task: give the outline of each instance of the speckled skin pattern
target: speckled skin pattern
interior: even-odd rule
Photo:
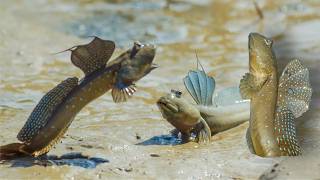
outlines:
[[[64,134],[79,111],[90,102],[99,97],[111,89],[114,88],[120,75],[122,68],[129,69],[121,74],[122,79],[128,78],[132,78],[126,83],[131,84],[138,80],[150,72],[151,64],[155,54],[155,47],[146,45],[147,46],[142,46],[140,50],[130,57],[132,55],[130,50],[124,53],[114,60],[104,68],[100,68],[86,76],[80,82],[80,84],[76,85],[67,96],[63,98],[62,102],[56,107],[52,106],[53,110],[52,114],[46,124],[41,128],[26,142],[19,148],[19,151],[34,156],[38,156],[47,153]],[[133,68],[135,72],[130,72]]]
[[[256,84],[252,84],[253,88],[257,88],[257,91],[251,95],[249,132],[255,153],[260,156],[279,156],[280,152],[278,144],[275,137],[274,130],[275,109],[277,100],[277,95],[278,83],[276,61],[272,48],[272,41],[266,38],[259,34],[255,33],[251,33],[249,36],[249,69],[250,75],[254,76]]]

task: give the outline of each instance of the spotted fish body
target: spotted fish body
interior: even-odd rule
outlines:
[[[72,90],[72,89],[78,85],[78,79],[76,78],[69,78],[64,81],[48,92],[40,101],[34,109],[32,113],[30,115],[27,121],[17,136],[18,140],[22,141],[23,142],[30,143],[30,142],[35,135],[37,135],[38,131],[46,125],[47,121],[53,113],[53,112],[59,105],[68,95]]]
[[[71,56],[71,60],[74,65],[78,67],[84,72],[85,76],[79,83],[77,78],[69,78],[62,82],[46,94],[40,101],[31,114],[26,123],[17,136],[22,143],[16,143],[0,146],[0,159],[4,158],[13,157],[21,153],[34,156],[38,156],[47,153],[52,147],[65,133],[79,111],[90,102],[99,97],[111,89],[114,91],[112,95],[115,102],[123,102],[135,92],[128,91],[135,82],[150,72],[154,68],[152,62],[155,55],[155,48],[152,46],[145,46],[139,43],[135,43],[133,48],[124,53],[110,63],[106,65],[114,50],[115,46],[113,42],[105,40],[95,37],[93,41],[86,45],[76,46],[74,50],[70,49],[72,51]],[[121,90],[117,85],[118,81],[125,79],[130,79],[131,81],[122,82]],[[131,70],[120,73],[123,68]],[[135,69],[135,74],[129,71]],[[137,64],[140,60],[144,63]]]
[[[269,39],[257,33],[251,33],[249,36],[249,71],[240,82],[240,89],[242,97],[246,98],[250,98],[251,102],[250,109],[250,124],[247,133],[247,140],[249,148],[253,153],[263,157],[274,156],[284,156],[299,155],[301,151],[297,141],[294,118],[298,117],[308,109],[312,91],[310,86],[308,70],[302,66],[298,60],[294,60],[288,64],[278,82],[276,60],[272,48],[272,41]]]

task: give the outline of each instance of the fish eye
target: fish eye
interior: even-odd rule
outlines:
[[[265,43],[268,47],[271,47],[273,43],[274,42],[270,39],[264,39]]]
[[[137,41],[136,42],[135,40],[134,45],[132,49],[130,54],[130,58],[133,58],[137,53],[144,45]]]
[[[144,45],[138,41],[135,41],[134,43],[134,47],[138,48],[142,48]]]
[[[182,92],[177,90],[173,90],[172,88],[171,93],[175,95],[175,97],[180,98],[182,94]]]

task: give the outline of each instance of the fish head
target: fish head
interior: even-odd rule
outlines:
[[[249,52],[249,60],[250,72],[263,73],[270,74],[275,68],[276,67],[275,63],[275,56],[272,48],[273,42],[272,40],[258,33],[250,33],[248,38],[249,40],[248,44]]]
[[[127,51],[127,58],[121,63],[121,67],[119,71],[119,75],[118,76],[121,81],[127,84],[129,84],[133,83],[137,81],[149,73],[153,70],[158,67],[157,65],[153,63],[154,58],[156,53],[156,48],[154,45],[150,44],[143,44],[139,42],[134,42],[134,44],[132,48]]]
[[[179,130],[182,132],[189,130],[195,126],[199,121],[201,117],[200,113],[196,107],[189,103],[182,97],[181,98],[182,93],[179,91],[175,90],[171,90],[171,93],[166,94],[166,95],[159,98],[157,102],[157,105],[162,115],[165,119]]]

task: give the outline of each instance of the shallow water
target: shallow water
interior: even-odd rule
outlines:
[[[115,56],[132,45],[132,41],[136,40],[158,44],[158,48],[155,62],[162,66],[138,82],[138,91],[128,103],[115,104],[108,93],[91,103],[80,112],[62,140],[48,155],[59,156],[74,152],[80,152],[85,156],[105,159],[108,163],[100,163],[95,168],[88,169],[67,163],[63,166],[54,165],[45,167],[36,164],[28,167],[12,167],[11,163],[0,164],[0,179],[70,179],[129,178],[142,179],[257,179],[264,173],[263,177],[275,176],[279,178],[319,178],[320,126],[320,99],[319,89],[320,67],[319,62],[320,42],[320,4],[315,0],[297,1],[299,0],[258,1],[265,15],[264,20],[259,20],[251,1],[212,1],[208,0],[166,1],[151,1],[145,2],[116,0],[107,2],[103,1],[82,0],[75,2],[67,0],[36,0],[30,1],[6,0],[0,3],[0,55],[0,124],[1,128],[0,145],[17,141],[15,137],[35,105],[44,94],[62,80],[72,76],[82,77],[81,71],[73,66],[70,62],[68,53],[52,54],[76,45],[90,42],[89,36],[96,35],[115,41],[118,46]],[[155,104],[156,99],[173,88],[182,90],[187,98],[191,101],[182,84],[182,79],[188,70],[196,68],[195,50],[207,73],[215,77],[218,90],[227,87],[237,85],[241,77],[248,70],[247,33],[257,31],[275,38],[274,44],[279,66],[284,67],[292,58],[299,58],[310,70],[311,83],[314,89],[310,111],[297,120],[299,137],[304,156],[296,158],[260,158],[249,153],[244,136],[248,123],[214,136],[209,145],[200,147],[197,143],[178,144],[179,140],[167,135],[172,128],[162,117]],[[274,171],[271,170],[276,163],[280,163]]]

